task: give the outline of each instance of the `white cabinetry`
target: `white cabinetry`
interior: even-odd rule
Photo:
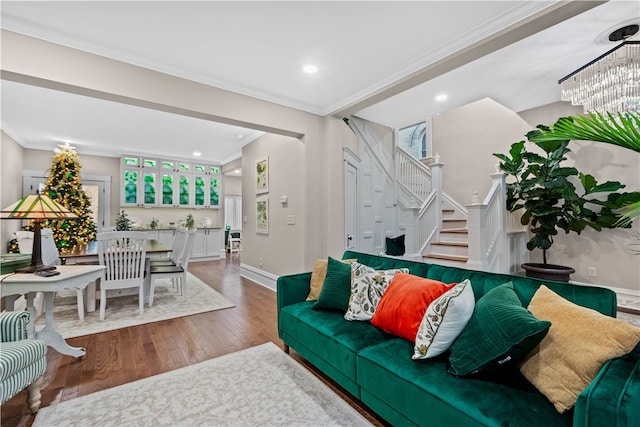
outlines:
[[[195,235],[195,239],[191,259],[195,261],[199,260],[214,259],[219,259],[221,251],[220,233],[220,229],[198,229]]]
[[[121,207],[159,207],[182,208],[219,208],[219,198],[221,186],[221,172],[220,165],[193,163],[178,160],[162,159],[154,159],[138,156],[130,156],[126,155],[121,157]]]

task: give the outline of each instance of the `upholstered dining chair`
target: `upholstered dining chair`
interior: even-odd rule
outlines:
[[[107,300],[107,291],[130,288],[139,288],[139,312],[143,315],[144,305],[144,289],[147,234],[140,231],[116,231],[112,232],[98,233],[97,237],[99,264],[106,266],[104,277],[100,282],[100,320],[104,320]]]
[[[195,239],[196,229],[188,229],[186,232],[186,238],[183,250],[181,251],[181,255],[176,265],[151,265],[149,273],[150,286],[149,295],[149,308],[153,305],[155,286],[155,280],[162,278],[170,278],[177,287],[183,297],[187,298],[187,270]]]
[[[46,368],[46,356],[47,348],[45,343],[40,340],[27,338],[27,325],[31,320],[31,314],[26,311],[9,311],[0,313],[0,341],[2,342],[0,354],[0,403],[4,403],[23,389],[28,387],[28,405],[32,413],[39,409],[41,398],[40,390],[42,378]]]

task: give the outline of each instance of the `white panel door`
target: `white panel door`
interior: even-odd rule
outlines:
[[[358,173],[357,167],[345,159],[344,164],[345,190],[345,250],[357,250],[359,238],[358,231],[358,181],[357,177]]]

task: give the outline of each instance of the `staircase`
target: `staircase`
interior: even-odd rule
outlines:
[[[464,267],[468,260],[469,243],[468,236],[467,220],[463,218],[455,218],[455,210],[451,209],[442,209],[442,228],[440,232],[440,240],[436,242],[432,242],[430,246],[430,250],[422,256],[428,262],[451,266]]]
[[[384,238],[393,236],[401,232],[405,234],[406,258],[435,264],[502,273],[516,272],[522,262],[526,262],[528,255],[526,248],[526,229],[508,215],[506,208],[505,174],[499,171],[490,175],[492,183],[490,191],[482,200],[478,199],[470,205],[462,205],[443,191],[443,164],[437,152],[428,166],[417,160],[409,153],[394,143],[392,130],[352,116],[350,125],[361,142],[362,152],[370,152],[375,161],[374,167],[368,166],[365,176],[367,181],[378,183],[388,180],[392,183],[394,202],[386,201],[373,216],[375,220],[367,236],[368,241],[384,242]],[[373,195],[363,201],[365,206],[370,207],[373,199],[383,192],[383,185],[377,184]]]

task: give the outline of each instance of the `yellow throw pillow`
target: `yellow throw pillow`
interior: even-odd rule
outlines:
[[[328,261],[328,259],[317,259],[314,263],[310,284],[310,292],[306,300],[307,301],[316,301],[319,295],[326,276]],[[349,259],[341,261],[350,264],[356,261],[356,259]]]
[[[632,351],[640,341],[640,328],[625,322],[602,314],[594,310],[574,304],[542,285],[536,292],[527,309],[539,320],[549,320],[552,324],[547,335],[525,360],[520,369],[522,374],[543,394],[549,399],[559,413],[563,413],[574,406],[578,395],[588,386],[608,360],[622,356]]]

